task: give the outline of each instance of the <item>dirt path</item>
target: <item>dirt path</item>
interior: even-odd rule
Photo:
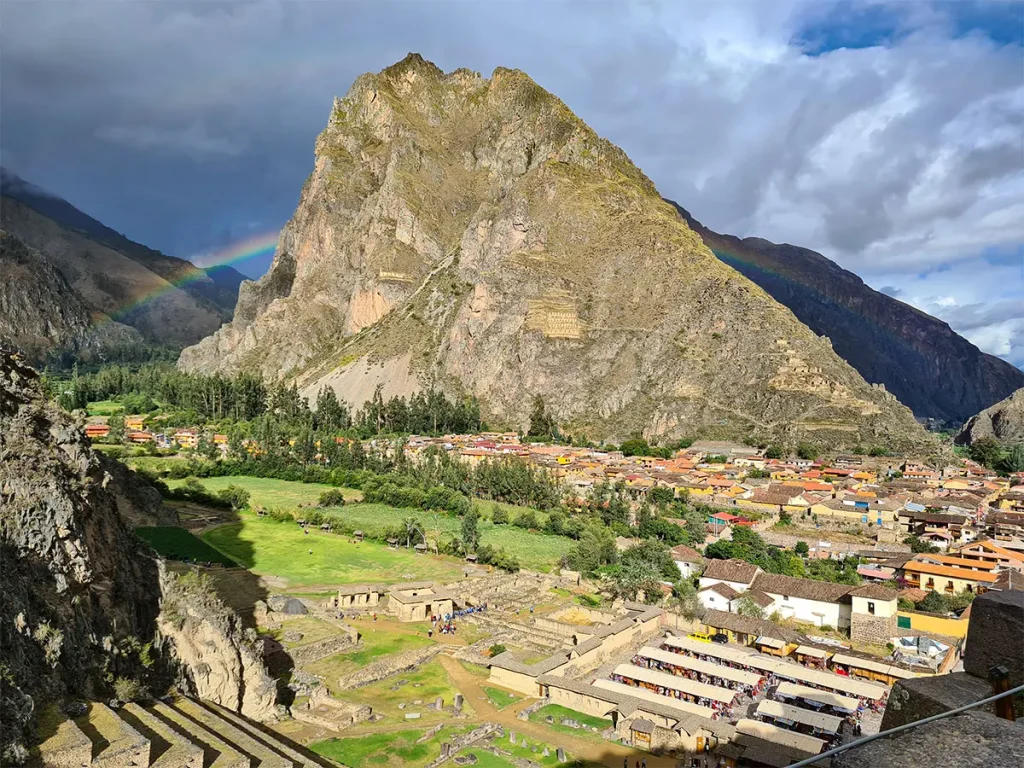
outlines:
[[[628,759],[631,767],[637,760],[645,759],[649,768],[674,768],[677,761],[673,758],[656,756],[608,741],[594,742],[555,731],[539,723],[518,719],[518,713],[534,703],[537,699],[529,699],[521,701],[500,710],[493,706],[482,689],[485,680],[470,673],[454,658],[443,654],[437,657],[457,688],[461,691],[475,711],[479,720],[500,723],[504,728],[562,748],[574,758],[605,765],[609,768],[622,768],[624,759]]]

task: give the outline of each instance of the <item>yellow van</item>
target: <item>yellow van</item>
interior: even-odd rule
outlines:
[[[702,632],[693,632],[688,635],[689,638],[697,641],[711,643],[712,639],[710,634]]]

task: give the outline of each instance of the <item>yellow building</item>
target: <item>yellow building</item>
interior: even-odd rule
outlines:
[[[903,576],[911,587],[953,595],[964,591],[973,592],[982,592],[998,579],[998,575],[990,571],[977,571],[919,561],[910,560],[901,568]]]

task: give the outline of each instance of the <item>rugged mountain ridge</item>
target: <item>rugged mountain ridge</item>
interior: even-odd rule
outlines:
[[[170,256],[134,241],[78,209],[68,201],[24,180],[8,169],[0,167],[0,194],[18,201],[58,224],[112,250],[124,255],[168,281],[177,285],[196,299],[210,302],[221,312],[225,320],[229,318],[237,300],[239,286],[246,278],[234,268],[224,265],[199,269],[187,260]]]
[[[969,445],[979,440],[990,438],[1006,445],[1024,442],[1024,387],[1003,400],[976,414],[965,423],[955,438],[956,444]]]
[[[860,278],[817,252],[787,244],[777,244],[757,237],[741,238],[709,230],[676,203],[669,201],[718,258],[753,281],[788,308],[815,333],[828,337],[837,353],[850,364],[869,382],[882,384],[919,417],[959,424],[1024,385],[1024,371],[997,357],[985,353],[952,330],[946,323],[866,285]]]
[[[217,703],[258,716],[272,714],[273,690],[251,641],[213,598],[188,592],[188,585],[166,573],[154,554],[133,534],[125,521],[172,523],[176,516],[162,505],[159,494],[123,467],[93,452],[78,423],[43,397],[37,374],[9,353],[0,352],[0,556],[4,582],[0,594],[0,760],[6,765],[21,762],[31,739],[35,717],[45,704],[73,697],[110,700],[120,679],[146,687],[151,694],[162,694],[172,683],[189,690],[219,691]],[[186,601],[191,615],[183,619],[177,606]],[[190,650],[201,643],[206,656],[198,657]],[[210,687],[211,677],[221,684]]]
[[[326,384],[358,406],[381,384],[386,397],[436,385],[452,394],[474,393],[491,423],[525,427],[530,401],[539,392],[567,430],[594,437],[710,435],[918,445],[927,439],[908,411],[882,388],[869,385],[787,309],[715,257],[621,150],[603,139],[522,72],[498,68],[489,80],[465,69],[446,74],[414,53],[393,67],[358,78],[344,99],[336,99],[328,125],[317,141],[315,164],[293,218],[283,231],[271,269],[259,282],[243,284],[233,322],[181,354],[180,367],[206,371],[258,371],[268,378],[291,377],[310,395]]]
[[[230,317],[230,313],[216,306],[211,300],[178,287],[171,281],[180,279],[172,269],[166,277],[143,263],[90,238],[85,234],[69,229],[18,200],[4,196],[0,198],[0,228],[46,263],[40,267],[53,278],[54,269],[63,278],[49,285],[30,288],[32,294],[47,293],[48,299],[65,300],[79,316],[83,308],[88,315],[90,326],[105,326],[118,322],[122,338],[144,339],[151,344],[181,348],[211,333]],[[40,352],[56,353],[68,349],[57,342],[64,341],[73,349],[95,346],[97,339],[90,340],[80,329],[70,337],[54,328],[54,332],[37,338],[36,350]],[[33,304],[22,301],[17,318],[0,316],[0,324],[10,327],[20,325],[42,327],[51,321],[43,303],[32,313]],[[109,343],[111,334],[103,329],[97,341]],[[15,340],[3,334],[0,342],[14,346]],[[42,342],[50,338],[55,344],[47,350]],[[122,333],[126,327],[135,330],[126,336]],[[34,362],[43,358],[34,353]]]
[[[142,342],[142,336],[133,328],[114,322],[93,326],[92,313],[75,292],[63,274],[36,250],[28,247],[15,236],[0,229],[0,273],[4,278],[0,283],[0,341],[20,351],[34,362],[50,359],[55,351],[64,351],[79,359],[88,359],[102,355],[104,349],[114,346]]]

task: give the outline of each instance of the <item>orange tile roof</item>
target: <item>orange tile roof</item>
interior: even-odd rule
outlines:
[[[970,570],[978,568],[982,568],[986,570],[994,570],[996,564],[984,561],[946,555],[934,554],[929,554],[918,555],[915,561],[920,562],[927,559],[936,560],[943,564],[955,567],[961,567]]]
[[[929,575],[943,576],[970,581],[993,583],[998,579],[998,574],[991,572],[975,571],[952,567],[936,565],[914,561],[909,561],[903,567],[904,571]]]

